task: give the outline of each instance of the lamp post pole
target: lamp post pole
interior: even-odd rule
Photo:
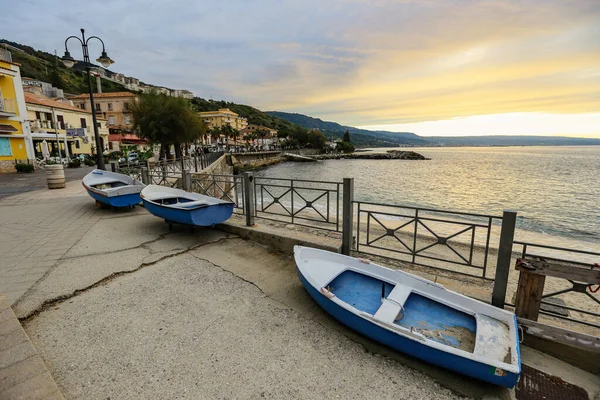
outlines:
[[[104,164],[102,143],[99,135],[96,112],[93,94],[91,78],[91,70],[88,49],[88,43],[90,39],[96,39],[100,41],[103,47],[101,56],[96,61],[100,62],[105,68],[115,62],[109,58],[105,50],[104,42],[98,36],[92,36],[86,39],[85,36],[85,31],[82,27],[81,32],[81,39],[76,36],[69,36],[65,41],[65,54],[61,59],[67,68],[71,68],[75,63],[75,59],[72,58],[68,50],[67,45],[68,40],[73,38],[78,39],[82,46],[83,60],[86,65],[88,84],[93,123],[95,141],[96,145],[97,168],[105,170],[105,164]]]

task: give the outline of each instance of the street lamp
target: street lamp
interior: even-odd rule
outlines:
[[[115,62],[106,54],[104,43],[98,36],[92,36],[86,39],[83,27],[81,31],[82,37],[70,36],[65,40],[65,53],[61,60],[66,67],[69,68],[73,67],[76,61],[70,54],[67,47],[68,40],[73,38],[78,39],[82,46],[83,58],[88,76],[88,84],[93,121],[94,133],[96,145],[97,167],[100,169],[105,169],[104,161],[101,147],[101,143],[98,130],[96,113],[92,89],[90,60],[88,50],[88,43],[90,39],[96,39],[100,41],[103,47],[101,56],[96,61],[106,68]]]

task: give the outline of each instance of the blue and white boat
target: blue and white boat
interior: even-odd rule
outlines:
[[[98,202],[114,207],[132,207],[141,202],[140,195],[141,190],[146,186],[143,183],[127,175],[97,169],[91,172],[84,177],[82,183],[90,196]]]
[[[299,277],[305,288],[324,310],[345,325],[372,339],[399,351],[439,366],[498,385],[511,388],[517,383],[521,370],[520,353],[517,320],[514,314],[448,290],[441,285],[402,271],[394,270],[363,260],[312,248],[296,246],[294,250]]]
[[[141,198],[146,209],[152,214],[163,219],[169,223],[177,223],[198,226],[213,226],[230,218],[233,212],[234,207],[234,203],[216,198],[173,188],[155,185],[148,185],[141,191]]]

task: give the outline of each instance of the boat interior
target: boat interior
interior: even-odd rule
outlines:
[[[91,186],[93,187],[101,190],[119,187],[128,186],[128,184],[120,181],[116,181],[112,182],[108,182],[94,185]]]
[[[180,205],[184,208],[189,208],[205,206],[210,205],[206,202],[201,200],[192,199],[184,197],[178,197],[171,197],[156,199],[152,201],[158,204],[163,205],[175,206]]]
[[[511,363],[510,333],[507,325],[486,315],[466,313],[414,291],[411,287],[400,284],[395,285],[377,278],[348,269],[337,276],[326,286],[327,290],[340,300],[372,317],[375,321],[392,327],[397,326],[416,332],[435,342],[471,353],[482,355],[506,363]]]

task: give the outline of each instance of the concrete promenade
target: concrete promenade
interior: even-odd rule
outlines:
[[[356,334],[331,318],[309,297],[298,280],[292,255],[246,240],[234,234],[241,224],[234,219],[225,229],[188,229],[177,225],[171,233],[164,222],[141,209],[117,211],[98,209],[76,180],[62,190],[27,192],[0,200],[1,266],[0,287],[12,304],[12,308],[60,391],[66,399],[247,398],[313,398],[446,399],[467,397],[507,399],[514,398],[515,393],[437,368],[393,351]],[[600,392],[600,378],[530,349],[522,347],[523,360],[584,388],[593,400]],[[15,350],[0,348],[0,399],[7,389],[9,374],[13,384],[27,380],[7,359],[6,352]],[[4,325],[0,320],[0,336]]]

